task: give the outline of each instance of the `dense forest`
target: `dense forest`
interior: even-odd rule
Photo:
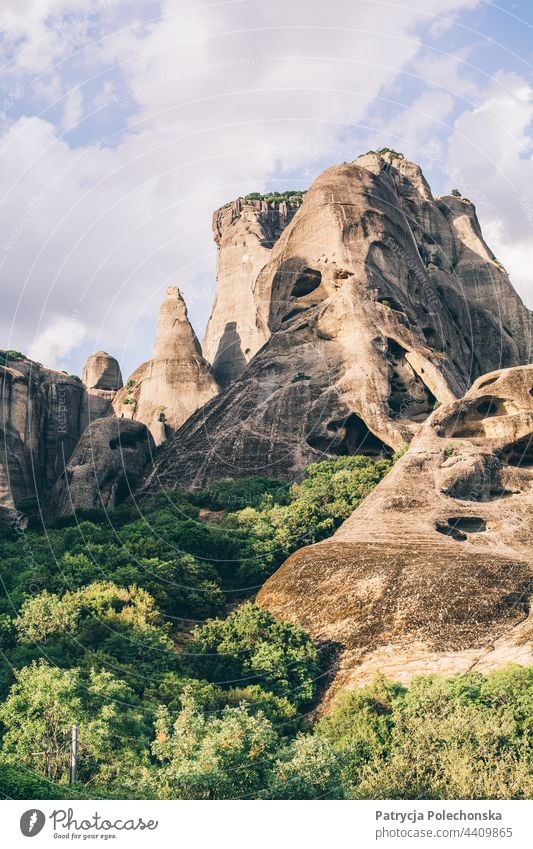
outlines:
[[[448,678],[416,677],[408,687],[379,677],[363,689],[340,694],[329,714],[318,719],[316,705],[328,682],[328,669],[334,661],[326,647],[316,645],[301,627],[278,620],[252,602],[255,593],[270,574],[297,548],[329,537],[389,470],[392,460],[353,456],[309,465],[301,482],[291,486],[259,477],[221,481],[206,492],[161,494],[142,504],[126,503],[111,512],[88,511],[60,520],[43,532],[36,501],[20,505],[29,517],[27,529],[3,530],[0,542],[2,593],[0,612],[0,793],[6,798],[312,799],[321,798],[527,798],[532,793],[533,670],[514,666],[483,676],[472,672]],[[74,722],[79,727],[78,783],[69,786],[70,733]]]

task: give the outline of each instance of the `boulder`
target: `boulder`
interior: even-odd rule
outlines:
[[[149,431],[142,423],[116,418],[112,416],[94,421],[87,427],[70,459],[47,499],[44,518],[51,521],[80,509],[102,508],[111,509],[127,499],[146,466],[153,458],[155,446]]]

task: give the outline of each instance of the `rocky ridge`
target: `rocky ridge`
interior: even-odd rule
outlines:
[[[267,314],[269,338],[236,381],[190,418],[160,454],[141,487],[145,493],[159,487],[201,487],[220,477],[260,474],[294,480],[308,463],[336,454],[392,452],[405,446],[436,405],[461,397],[473,380],[485,372],[529,361],[531,315],[519,299],[506,274],[484,243],[472,203],[452,195],[434,199],[419,167],[398,155],[373,153],[324,171],[307,191],[302,206],[281,234],[253,285],[257,315]]]

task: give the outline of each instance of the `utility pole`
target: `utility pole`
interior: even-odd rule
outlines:
[[[71,745],[71,752],[70,775],[70,783],[73,784],[77,781],[77,757],[78,753],[77,748],[77,725],[73,724],[72,728]]]

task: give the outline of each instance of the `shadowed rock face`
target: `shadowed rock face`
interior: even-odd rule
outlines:
[[[297,551],[265,584],[256,601],[280,617],[301,623],[316,639],[336,645],[339,654],[330,696],[339,688],[365,682],[378,671],[404,681],[419,673],[438,672],[446,674],[469,669],[488,669],[507,662],[532,663],[533,624],[529,606],[533,583],[533,365],[494,372],[478,379],[463,399],[439,407],[421,428],[405,455],[330,540]]]
[[[117,416],[143,422],[149,428],[156,443],[160,444],[175,432],[189,417],[196,410],[218,393],[218,386],[210,370],[209,363],[203,358],[200,345],[188,319],[185,303],[178,289],[172,286],[167,292],[160,311],[153,358],[138,368],[130,378],[124,388],[115,398],[113,404]]]
[[[112,509],[128,497],[148,462],[152,459],[155,449],[155,445],[148,429],[141,423],[113,417],[108,417],[92,422],[83,434],[67,465],[50,493],[45,510],[45,519],[52,521],[61,516],[70,514],[77,509],[101,508]]]
[[[461,396],[476,377],[490,370],[523,363],[529,341],[529,314],[481,239],[473,205],[462,199],[435,201],[419,167],[397,156],[369,154],[353,162],[328,168],[307,192],[302,207],[281,234],[253,285],[257,326],[268,327],[269,338],[238,379],[223,394],[195,413],[162,452],[153,473],[144,481],[143,488],[201,486],[221,477],[257,474],[294,480],[307,463],[333,455],[390,451],[404,447],[435,406]],[[229,331],[240,335],[238,326]]]
[[[248,362],[262,346],[269,336],[268,320],[269,300],[263,304],[259,302],[255,288],[255,283],[258,273],[269,260],[273,246],[300,206],[301,200],[297,197],[280,203],[240,198],[216,211],[213,217],[213,231],[217,249],[217,281],[215,303],[207,326],[202,349],[223,389],[240,376]]]
[[[13,508],[23,499],[35,496],[42,497],[55,481],[75,447],[81,433],[87,425],[89,414],[86,391],[81,381],[65,374],[48,369],[27,359],[19,359],[0,367],[0,507],[1,521],[11,523],[13,518]]]

